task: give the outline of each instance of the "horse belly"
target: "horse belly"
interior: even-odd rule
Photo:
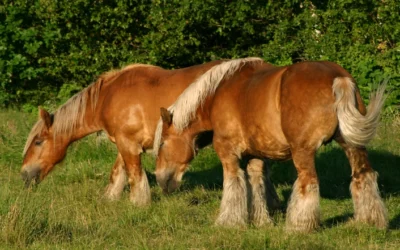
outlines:
[[[289,145],[282,130],[281,121],[281,114],[279,108],[279,82],[276,75],[267,75],[247,87],[245,102],[243,106],[242,113],[243,123],[245,123],[246,132],[248,140],[248,145],[249,151],[261,157],[265,157],[273,159],[286,159],[290,157],[290,152]]]
[[[248,149],[249,147],[249,153],[261,157],[265,157],[270,159],[281,160],[285,160],[290,158],[290,147],[285,141],[269,132],[265,131],[255,130],[254,131],[249,138]]]

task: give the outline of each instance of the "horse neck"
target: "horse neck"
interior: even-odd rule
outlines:
[[[202,108],[199,108],[196,113],[196,119],[192,121],[187,129],[189,134],[193,137],[197,136],[200,133],[213,130],[212,127],[210,117],[211,104],[212,100],[213,99],[209,98],[205,102]]]
[[[55,136],[68,144],[72,142],[80,139],[90,134],[102,130],[98,117],[98,104],[100,100],[96,99],[96,102],[91,101],[93,97],[90,94],[86,100],[86,104],[84,107],[80,107],[72,114],[64,113],[60,112],[55,114],[55,119],[59,124],[56,125],[55,132]],[[84,113],[83,117],[80,117],[83,111]],[[72,117],[65,117],[69,115]],[[65,109],[69,109],[66,106]]]
[[[83,119],[82,122],[79,122],[76,127],[73,134],[71,134],[71,141],[75,141],[80,139],[88,135],[101,130],[102,129],[98,121],[98,117],[95,112],[92,111],[91,108],[87,108],[87,110]]]

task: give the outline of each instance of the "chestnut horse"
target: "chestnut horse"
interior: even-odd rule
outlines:
[[[171,105],[182,91],[199,76],[222,61],[214,61],[205,64],[174,70],[166,70],[155,66],[140,64],[132,64],[120,70],[108,72],[100,76],[97,81],[72,97],[52,115],[40,108],[39,113],[39,120],[32,129],[29,135],[23,152],[24,158],[21,174],[27,185],[33,180],[39,182],[65,157],[67,148],[71,143],[97,131],[105,131],[112,142],[116,144],[118,154],[110,176],[110,182],[106,190],[106,197],[113,199],[119,198],[128,177],[130,188],[130,199],[135,205],[142,206],[151,202],[149,185],[145,172],[141,169],[140,154],[144,151],[152,148],[155,129],[159,118],[159,107]]]
[[[223,192],[219,216],[216,223],[229,226],[246,224],[249,219],[256,225],[261,225],[272,221],[265,206],[264,180],[262,174],[262,163],[260,159],[266,158],[278,160],[293,159],[298,175],[287,207],[286,225],[289,230],[308,232],[318,227],[320,222],[319,197],[319,183],[315,167],[315,155],[318,148],[333,139],[339,143],[346,153],[352,169],[352,181],[350,186],[355,212],[355,220],[375,225],[380,228],[387,227],[387,212],[378,190],[377,175],[371,167],[367,157],[365,146],[373,137],[379,122],[379,116],[384,100],[384,85],[372,96],[369,106],[365,108],[359,92],[350,74],[337,64],[330,62],[305,62],[283,67],[272,67],[256,59],[248,60],[239,59],[226,62],[215,67],[199,78],[184,91],[169,110],[161,109],[161,118],[157,129],[154,149],[158,154],[156,172],[156,178],[161,187],[170,192],[177,187],[189,161],[193,156],[193,139],[202,131],[213,131],[213,146],[221,161],[224,175]],[[243,155],[250,155],[254,157],[247,166],[248,180],[250,189],[247,190],[244,172],[239,166],[239,161]]]

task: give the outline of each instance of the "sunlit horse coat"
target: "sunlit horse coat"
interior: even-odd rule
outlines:
[[[185,90],[168,110],[162,109],[162,120],[159,124],[154,147],[158,154],[156,172],[157,181],[165,191],[171,192],[178,186],[188,162],[193,156],[193,140],[200,132],[214,130],[213,145],[223,165],[224,175],[223,195],[217,224],[228,225],[243,225],[250,219],[254,224],[259,225],[272,222],[264,203],[264,180],[262,176],[262,161],[255,159],[247,166],[250,189],[246,185],[244,172],[239,168],[239,159],[246,154],[260,159],[265,158],[284,160],[292,158],[298,174],[287,209],[287,225],[290,230],[309,231],[318,227],[320,222],[319,201],[319,183],[315,167],[315,153],[321,145],[335,139],[345,151],[352,169],[351,193],[354,202],[355,220],[372,224],[384,229],[387,225],[386,209],[379,194],[376,175],[369,163],[365,146],[373,137],[379,122],[379,114],[384,101],[384,85],[372,97],[369,105],[366,110],[352,76],[338,65],[331,62],[305,62],[283,67],[273,67],[256,58],[234,60],[215,66]]]
[[[23,152],[24,158],[21,173],[28,186],[32,179],[38,181],[42,180],[56,164],[60,162],[65,156],[67,148],[71,143],[89,134],[102,130],[106,132],[110,140],[116,144],[118,151],[118,155],[111,173],[110,182],[106,191],[106,196],[112,199],[119,198],[128,177],[131,190],[130,200],[137,205],[145,205],[150,203],[150,191],[146,174],[141,168],[140,155],[144,150],[152,148],[155,128],[158,120],[160,107],[172,104],[180,93],[192,82],[213,66],[223,61],[215,61],[204,64],[176,70],[167,70],[150,65],[134,64],[126,67],[121,70],[113,71],[101,75],[98,80],[71,98],[53,114],[49,114],[46,110],[40,109],[39,121],[33,127],[29,135]]]

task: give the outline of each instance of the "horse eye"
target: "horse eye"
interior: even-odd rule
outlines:
[[[160,145],[160,149],[164,144],[164,142],[161,142]]]
[[[39,140],[36,140],[35,143],[36,147],[37,146],[41,145],[43,141]]]

